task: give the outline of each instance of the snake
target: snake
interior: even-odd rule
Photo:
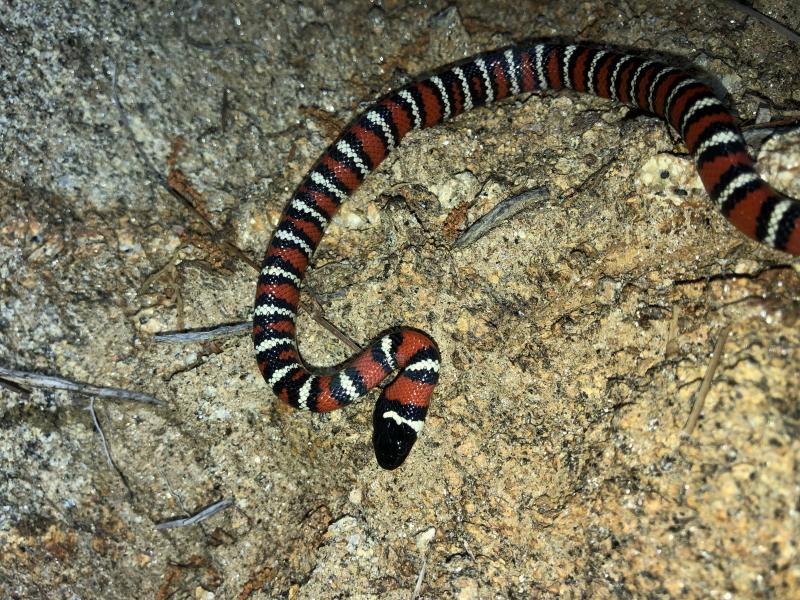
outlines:
[[[566,90],[596,95],[657,115],[678,133],[693,159],[709,198],[730,223],[746,236],[772,248],[793,255],[800,255],[800,202],[776,191],[759,176],[731,112],[707,85],[684,70],[659,61],[609,48],[577,43],[529,43],[486,52],[441,68],[385,95],[353,119],[315,163],[286,204],[266,250],[258,279],[253,321],[253,340],[259,370],[278,399],[297,409],[322,413],[342,408],[368,393],[396,371],[395,378],[382,389],[374,406],[372,441],[378,465],[387,470],[398,468],[405,461],[421,431],[440,372],[441,354],[433,338],[416,327],[394,327],[379,335],[362,351],[335,368],[307,368],[297,348],[296,321],[302,280],[321,238],[339,207],[410,131],[431,127],[472,109],[524,93]]]

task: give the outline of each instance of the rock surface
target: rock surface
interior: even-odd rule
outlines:
[[[246,321],[254,293],[254,269],[221,247],[226,239],[257,262],[285,200],[318,155],[361,106],[409,77],[476,52],[532,37],[576,38],[659,52],[714,75],[745,125],[759,113],[797,119],[800,108],[800,47],[724,3],[547,1],[523,10],[519,2],[243,2],[114,3],[4,3],[0,10],[0,166],[0,365],[153,393],[165,407],[95,400],[94,409],[117,470],[110,466],[83,396],[35,389],[28,395],[0,386],[0,596],[4,598],[411,598],[438,598],[619,597],[796,597],[800,594],[800,365],[800,263],[743,239],[710,207],[683,147],[661,122],[599,99],[569,95],[525,96],[410,136],[344,208],[325,238],[306,282],[329,319],[360,344],[401,322],[426,329],[440,342],[445,366],[426,428],[404,468],[382,472],[372,458],[370,400],[326,417],[296,413],[277,405],[258,374],[248,334],[193,344],[155,343],[153,333]],[[543,186],[550,197],[462,250],[451,250],[452,237],[506,197]],[[787,193],[800,198],[800,134],[776,137],[760,151],[761,171]],[[331,365],[349,356],[346,347],[305,313],[299,320],[301,350],[311,364]],[[699,424],[690,437],[680,434],[721,330],[732,327]],[[233,506],[194,526],[157,531],[156,524],[190,515],[225,497]],[[800,17],[793,0],[756,2],[756,8],[798,30]],[[219,233],[213,234],[162,185],[171,173]],[[112,88],[113,75],[130,131],[121,126]]]

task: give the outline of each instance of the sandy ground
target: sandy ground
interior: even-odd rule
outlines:
[[[154,333],[247,321],[256,275],[249,263],[222,248],[226,241],[258,261],[284,202],[318,155],[357,110],[386,90],[440,64],[526,38],[558,36],[653,51],[712,74],[742,121],[800,117],[800,47],[721,2],[321,2],[220,2],[3,4],[0,8],[0,285],[0,365],[150,393],[164,406],[96,399],[93,408],[117,470],[110,465],[83,394],[0,387],[0,596],[4,598],[413,598],[437,598],[626,597],[795,598],[800,596],[800,386],[800,263],[741,238],[710,205],[681,143],[659,121],[598,99],[568,95],[525,96],[410,136],[347,204],[324,240],[306,283],[330,320],[360,344],[391,325],[408,324],[428,330],[440,343],[445,367],[426,427],[406,466],[391,473],[378,469],[370,447],[372,399],[323,418],[278,407],[259,375],[247,332],[204,343],[156,344]],[[507,197],[542,186],[550,196],[462,250],[452,250],[452,236]],[[800,134],[777,137],[760,149],[761,172],[785,192],[800,198]],[[349,356],[346,347],[305,313],[299,320],[301,350],[310,363],[328,366]],[[680,434],[722,329],[731,327],[699,424],[690,437]],[[224,498],[232,505],[197,525],[158,531],[155,524],[190,515]],[[756,1],[757,8],[800,30],[794,1]],[[169,173],[215,227],[215,234],[164,188]],[[122,127],[112,96],[113,72],[131,132]]]

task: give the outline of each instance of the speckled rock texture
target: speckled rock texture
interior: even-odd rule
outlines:
[[[324,239],[306,282],[329,320],[360,344],[392,325],[407,324],[428,330],[441,345],[444,367],[427,425],[407,464],[393,473],[378,469],[370,448],[371,398],[324,418],[279,407],[257,372],[248,333],[203,343],[157,344],[153,333],[247,321],[254,294],[255,270],[221,245],[227,240],[258,262],[283,204],[314,160],[354,114],[383,92],[443,63],[529,37],[581,39],[650,51],[712,75],[745,126],[764,113],[773,120],[800,118],[800,47],[722,2],[430,1],[52,2],[0,4],[0,365],[153,393],[164,407],[97,400],[94,409],[119,473],[110,466],[83,396],[35,389],[28,396],[0,386],[0,598],[310,599],[337,598],[795,598],[800,597],[800,262],[745,240],[711,207],[680,141],[658,120],[595,98],[553,94],[524,96],[410,136],[346,206]],[[452,237],[503,199],[542,186],[550,196],[464,249],[452,250]],[[776,136],[758,152],[765,177],[800,198],[800,134]],[[348,357],[348,348],[305,313],[299,318],[300,348],[311,364],[331,365]],[[721,329],[731,329],[698,426],[690,437],[681,433]],[[158,531],[155,524],[190,515],[226,497],[233,505],[197,525]],[[798,31],[800,16],[795,0],[762,0],[754,6]],[[170,172],[217,230],[214,235],[163,186]],[[115,72],[122,107],[141,153],[120,121],[111,89]]]

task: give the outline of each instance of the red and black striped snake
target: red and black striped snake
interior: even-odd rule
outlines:
[[[707,193],[725,217],[744,234],[768,246],[795,255],[800,254],[800,203],[775,191],[758,176],[743,139],[730,113],[709,87],[680,69],[641,57],[585,45],[540,43],[483,53],[388,94],[357,117],[326,150],[287,203],[266,252],[257,287],[253,331],[258,364],[265,380],[280,399],[299,409],[321,412],[342,408],[369,391],[397,369],[400,373],[381,393],[373,411],[373,443],[379,465],[392,470],[403,463],[422,428],[432,393],[439,377],[440,355],[436,343],[425,332],[405,327],[396,328],[375,339],[368,348],[331,373],[315,372],[304,367],[297,349],[295,321],[303,276],[328,224],[341,203],[358,188],[362,181],[412,129],[431,127],[465,111],[524,92],[569,89],[611,99],[658,115],[679,133],[693,157]]]

